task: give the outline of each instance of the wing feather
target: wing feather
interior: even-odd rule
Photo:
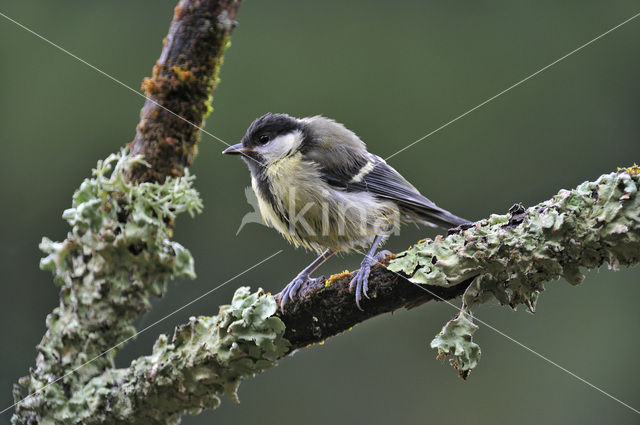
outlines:
[[[322,172],[328,183],[336,187],[355,192],[370,192],[379,198],[396,202],[405,216],[424,222],[446,228],[458,226],[469,221],[457,216],[441,208],[424,196],[399,173],[378,156],[369,153],[369,161],[360,166],[359,170],[350,170],[351,177],[347,180],[344,172],[333,173],[331,169],[323,168]]]

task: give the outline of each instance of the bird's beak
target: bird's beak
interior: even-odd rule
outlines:
[[[226,149],[222,151],[223,154],[234,155],[246,154],[249,153],[256,152],[255,150],[251,148],[247,148],[242,145],[242,143],[237,143],[237,144],[230,146]]]

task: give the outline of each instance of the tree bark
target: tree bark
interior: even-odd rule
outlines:
[[[579,284],[584,277],[579,269],[596,269],[605,264],[616,270],[621,266],[635,266],[640,260],[640,168],[632,167],[599,177],[595,182],[586,182],[572,190],[562,190],[551,199],[525,210],[521,205],[514,205],[506,215],[493,215],[467,228],[452,229],[447,237],[419,242],[407,251],[385,259],[385,267],[379,264],[373,268],[369,282],[369,298],[362,301],[363,311],[358,309],[347,287],[353,275],[344,273],[329,279],[330,284],[311,285],[301,288],[300,296],[278,314],[286,326],[285,337],[291,344],[291,350],[320,341],[344,331],[368,318],[404,307],[410,308],[430,300],[449,300],[462,295],[465,308],[496,298],[501,304],[514,308],[522,304],[533,313],[538,298],[544,289],[544,283],[563,278],[573,285]]]
[[[339,334],[368,319],[403,308],[413,308],[429,301],[452,300],[462,295],[470,283],[471,279],[449,287],[413,284],[406,275],[390,271],[386,267],[395,255],[390,255],[380,263],[373,266],[369,279],[369,298],[361,301],[364,310],[357,309],[354,294],[349,291],[349,284],[353,276],[353,273],[345,272],[331,276],[327,281],[331,284],[308,285],[301,287],[298,297],[288,303],[284,310],[276,313],[285,324],[285,337],[290,343],[291,351],[321,342],[328,338]]]
[[[388,257],[372,271],[369,296],[360,312],[348,287],[352,273],[345,272],[330,277],[325,283],[304,286],[298,297],[283,311],[278,312],[274,296],[242,287],[237,290],[230,305],[221,306],[218,316],[192,318],[187,324],[177,327],[172,338],[160,335],[150,355],[138,358],[127,368],[104,367],[98,374],[94,363],[73,372],[79,377],[69,383],[67,396],[60,394],[58,381],[48,392],[48,398],[36,393],[37,397],[27,396],[19,406],[13,423],[36,423],[43,418],[92,424],[178,424],[182,413],[217,407],[223,394],[237,400],[236,391],[240,382],[276,365],[277,360],[301,348],[320,342],[374,316],[404,307],[410,308],[430,300],[446,300],[462,295],[464,304],[461,314],[447,324],[432,344],[442,356],[453,356],[453,364],[464,379],[478,363],[480,350],[471,337],[476,328],[468,311],[472,305],[494,299],[513,308],[521,304],[533,311],[544,284],[563,277],[576,286],[583,278],[580,269],[595,269],[606,263],[612,268],[637,265],[640,261],[640,168],[631,168],[608,174],[571,190],[563,190],[549,200],[526,210],[517,204],[506,215],[493,215],[465,229],[455,229],[447,236],[419,242],[403,253]],[[59,363],[57,345],[47,351],[49,358],[38,360],[38,370],[48,370]],[[92,288],[91,279],[71,282],[81,295]],[[124,294],[122,305],[134,304],[141,294]],[[102,299],[82,308],[103,309]],[[36,372],[34,380],[41,387],[46,380]],[[125,318],[110,318],[120,324]],[[126,256],[121,262],[133,261]]]
[[[167,36],[164,40],[162,53],[153,69],[152,77],[145,79],[142,85],[148,98],[141,112],[141,119],[137,126],[135,139],[129,145],[132,155],[142,155],[151,166],[138,165],[131,170],[130,178],[136,181],[162,181],[169,176],[179,177],[184,175],[184,169],[191,164],[196,154],[201,128],[207,115],[212,111],[212,95],[218,81],[218,75],[225,50],[229,44],[232,31],[237,24],[235,18],[241,0],[181,0],[177,7]]]
[[[225,393],[234,398],[239,382],[275,365],[276,360],[310,344],[321,342],[369,318],[404,307],[410,308],[431,300],[449,300],[462,295],[465,309],[492,298],[512,308],[522,304],[532,311],[545,283],[563,277],[575,285],[583,279],[579,268],[594,269],[606,263],[613,267],[637,265],[640,259],[640,168],[633,167],[608,174],[528,209],[516,206],[505,215],[493,215],[469,227],[455,229],[446,237],[423,241],[371,268],[369,297],[360,311],[348,289],[351,273],[339,273],[321,284],[304,286],[295,300],[277,313],[274,296],[240,287],[229,306],[222,306],[217,316],[196,318],[177,328],[172,339],[160,335],[150,355],[135,359],[128,368],[116,369],[112,361],[115,349],[134,335],[133,321],[150,310],[150,297],[164,294],[166,281],[177,276],[193,276],[193,263],[189,252],[170,239],[173,219],[178,213],[202,208],[187,171],[196,154],[200,128],[211,107],[211,98],[240,0],[181,0],[152,77],[142,84],[148,96],[128,157],[114,155],[98,165],[93,178],[85,180],[74,196],[74,206],[63,214],[73,229],[62,244],[45,239],[41,247],[48,255],[40,265],[53,272],[61,290],[60,306],[47,318],[48,331],[39,345],[35,368],[19,383],[30,392],[26,397],[18,387],[14,392],[16,410],[12,423],[177,424],[183,412],[216,407]],[[147,166],[134,158],[141,154]]]
[[[41,268],[54,272],[56,284],[61,286],[60,304],[47,318],[47,331],[37,349],[36,366],[14,387],[15,413],[11,422],[20,424],[51,423],[83,423],[90,415],[82,391],[93,377],[112,376],[114,351],[135,334],[134,321],[151,309],[150,296],[163,296],[168,280],[181,276],[194,277],[192,257],[188,251],[170,239],[173,220],[182,211],[197,212],[202,206],[186,172],[196,153],[200,127],[211,108],[211,98],[218,80],[218,73],[233,28],[240,0],[181,0],[177,6],[161,55],[154,68],[152,77],[142,83],[148,98],[142,110],[135,138],[130,144],[130,160],[116,154],[99,163],[93,178],[87,179],[74,195],[73,206],[62,215],[73,228],[64,242],[57,243],[44,238],[40,248],[48,255],[41,262]],[[134,185],[139,182],[156,182],[164,184]],[[134,159],[142,155],[146,164]],[[28,396],[23,395],[22,388],[27,388]]]

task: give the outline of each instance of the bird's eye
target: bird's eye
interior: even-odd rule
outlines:
[[[267,144],[265,143],[269,142],[269,137],[266,135],[261,135],[258,140],[260,144]]]

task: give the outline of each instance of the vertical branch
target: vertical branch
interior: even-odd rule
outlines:
[[[197,144],[199,140],[199,128],[212,109],[211,102],[224,52],[229,43],[231,33],[236,24],[234,20],[241,0],[181,0],[177,7],[168,35],[164,40],[162,54],[154,67],[152,77],[145,79],[142,85],[148,98],[141,112],[141,117],[134,140],[129,145],[132,155],[142,154],[151,167],[135,166],[128,177],[135,181],[162,181],[169,176],[183,176],[185,168],[191,164],[197,151]]]

